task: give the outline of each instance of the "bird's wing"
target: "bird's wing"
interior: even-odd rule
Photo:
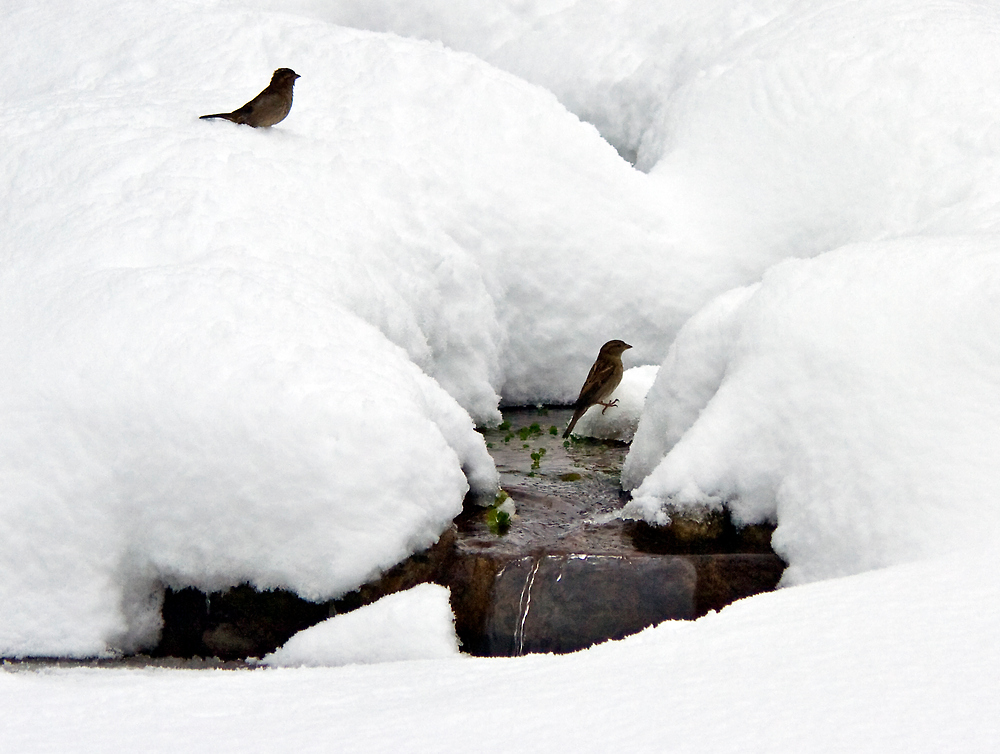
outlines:
[[[253,101],[252,101],[245,104],[231,113],[232,116],[239,118],[245,118],[249,116],[253,111]]]
[[[609,380],[613,377],[616,366],[613,359],[599,358],[593,365],[583,386],[581,392],[575,405],[579,407],[592,405],[603,397],[603,392]]]

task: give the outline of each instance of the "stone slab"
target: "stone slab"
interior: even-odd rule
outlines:
[[[486,653],[493,656],[514,656],[537,652],[572,652],[609,639],[619,639],[665,620],[694,618],[695,612],[696,569],[684,558],[657,556],[620,556],[563,554],[521,558],[508,564],[497,574],[492,595],[492,609],[486,625]]]

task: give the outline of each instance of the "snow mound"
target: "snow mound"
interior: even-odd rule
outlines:
[[[1000,202],[1000,100],[987,94],[1000,75],[1000,7],[976,1],[918,2],[911,0],[755,0],[738,4],[700,0],[648,0],[508,2],[469,0],[458,8],[447,0],[406,3],[386,0],[256,0],[262,6],[284,8],[349,25],[441,41],[550,90],[578,117],[595,125],[609,142],[665,187],[664,208],[673,217],[680,244],[702,248],[738,278],[714,293],[756,281],[767,267],[784,258],[810,256],[853,242],[914,233],[961,233],[996,227]],[[663,294],[675,295],[685,288],[670,284]],[[722,269],[704,269],[704,276],[722,277]]]
[[[178,2],[144,10],[124,0],[17,6],[2,12],[0,66],[15,73],[0,83],[5,141],[0,171],[4,266],[0,267],[2,384],[0,578],[0,654],[90,655],[155,644],[164,586],[288,588],[311,600],[335,597],[436,540],[471,491],[492,499],[497,474],[473,423],[499,420],[499,399],[571,400],[571,366],[592,357],[592,341],[613,329],[661,357],[688,304],[662,300],[653,287],[624,302],[618,293],[638,278],[665,279],[656,258],[670,240],[656,191],[596,134],[541,89],[439,45],[346,29],[283,14]],[[253,129],[196,117],[239,105],[254,95],[279,65],[300,72],[292,114],[274,129]],[[572,287],[552,288],[570,260],[576,271]]]
[[[914,239],[849,247],[809,261],[787,261],[770,270],[760,285],[724,295],[687,324],[659,372],[623,472],[623,485],[634,490],[629,512],[663,524],[672,509],[728,506],[737,522],[777,521],[772,546],[789,564],[783,582],[796,583],[838,576],[974,546],[1000,537],[1000,506],[995,505],[1000,472],[1000,318],[1000,239],[993,236],[962,239]]]
[[[322,667],[429,659],[446,659],[460,655],[454,625],[454,617],[451,610],[449,589],[433,584],[422,584],[405,591],[396,593],[344,615],[331,618],[296,634],[283,646],[262,660],[263,664],[279,667]]]
[[[174,268],[168,272],[150,269],[56,276],[0,286],[11,311],[0,326],[0,350],[18,366],[0,376],[4,502],[0,635],[5,654],[100,653],[109,644],[128,649],[157,640],[158,598],[164,584],[214,590],[248,581],[261,589],[286,587],[309,599],[334,598],[435,540],[459,510],[471,482],[482,492],[496,488],[495,469],[473,424],[453,399],[370,326],[326,303],[322,310],[286,296],[251,276]]]

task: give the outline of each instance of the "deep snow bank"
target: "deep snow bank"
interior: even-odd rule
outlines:
[[[807,261],[788,261],[770,270],[760,285],[725,294],[683,328],[647,397],[645,411],[623,471],[623,485],[636,488],[629,512],[663,521],[673,506],[682,509],[728,505],[739,521],[777,520],[773,546],[789,563],[786,584],[846,574],[993,541],[1000,535],[1000,464],[1000,265],[1000,239],[993,237],[907,240],[851,247]]]
[[[1000,203],[1000,100],[990,95],[1000,75],[1000,7],[972,0],[915,3],[910,0],[757,0],[735,4],[726,0],[615,0],[513,2],[431,0],[417,4],[380,0],[257,0],[259,5],[286,9],[358,27],[442,41],[545,87],[661,183],[666,191],[664,209],[672,218],[683,247],[700,247],[732,270],[735,286],[754,282],[769,265],[789,256],[810,256],[852,242],[913,233],[960,233],[996,228]],[[716,277],[719,270],[703,270],[703,276]],[[676,293],[673,285],[664,288],[665,297]]]
[[[5,364],[0,383],[3,526],[0,632],[4,654],[94,654],[108,644],[126,649],[156,641],[159,597],[164,583],[212,590],[247,581],[262,588],[286,587],[312,599],[334,597],[435,540],[459,510],[470,479],[480,491],[495,487],[495,469],[468,417],[448,395],[373,328],[329,303],[300,301],[254,276],[179,267],[4,278],[0,287],[5,306],[0,342]]]
[[[160,583],[286,585],[310,595],[333,594],[434,538],[460,504],[468,482],[486,491],[496,476],[470,421],[497,420],[497,402],[572,400],[601,343],[618,336],[634,344],[626,366],[661,361],[680,326],[717,293],[756,281],[771,264],[790,255],[813,255],[849,241],[907,234],[992,231],[1000,220],[1000,100],[990,95],[1000,72],[997,9],[982,3],[764,0],[734,10],[730,3],[618,4],[511,4],[481,16],[479,6],[425,5],[413,19],[481,41],[481,54],[551,88],[651,173],[639,174],[545,90],[440,45],[336,27],[316,18],[250,10],[234,2],[148,4],[124,0],[39,5],[17,0],[0,10],[0,127],[2,344],[2,547],[5,652],[88,653],[150,640]],[[197,121],[197,115],[242,104],[283,64],[301,73],[291,116],[270,132]],[[388,14],[384,29],[417,6],[343,3],[326,7]],[[689,367],[692,406],[713,379],[714,362]],[[791,555],[809,546],[812,528],[789,526],[782,547]],[[895,540],[857,562],[921,549]],[[908,462],[895,458],[872,479],[897,479]],[[784,504],[750,494],[753,516]],[[711,481],[722,459],[691,472]],[[802,337],[801,359],[812,358],[812,335]],[[989,475],[970,462],[969,480]],[[830,563],[848,562],[830,545]],[[859,457],[867,439],[843,454]]]
[[[672,254],[672,235],[657,186],[625,164],[592,129],[564,110],[552,95],[463,54],[436,45],[350,30],[280,14],[167,5],[154,12],[139,4],[109,0],[85,11],[53,6],[11,12],[0,60],[9,69],[32,72],[4,82],[8,205],[0,210],[9,250],[37,270],[72,264],[107,268],[186,263],[243,270],[327,297],[378,328],[479,421],[496,420],[499,396],[511,401],[571,400],[577,389],[566,368],[590,363],[602,342],[626,332],[654,357],[661,358],[675,329],[720,283],[699,281],[683,262],[697,252]],[[301,73],[290,118],[269,132],[196,119],[198,114],[240,104],[258,91],[279,64]],[[674,280],[682,294],[663,298],[656,286]],[[120,24],[108,25],[101,16],[119,16]]]

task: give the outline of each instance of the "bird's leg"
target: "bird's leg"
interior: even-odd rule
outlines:
[[[618,400],[617,398],[612,401],[607,403],[599,401],[598,404],[603,406],[602,415],[605,413],[608,408],[615,407],[618,405]]]

